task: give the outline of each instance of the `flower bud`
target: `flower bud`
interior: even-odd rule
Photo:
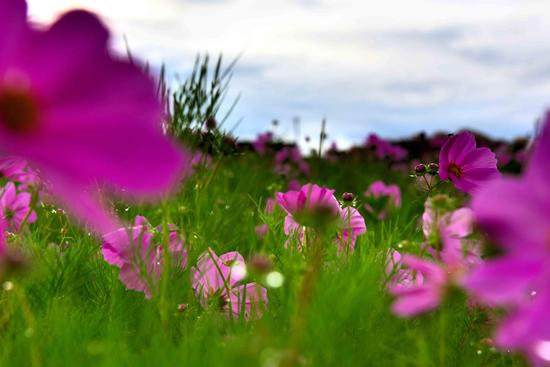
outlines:
[[[439,169],[439,165],[436,163],[430,163],[427,167],[427,171],[429,174],[434,175],[438,174]]]
[[[345,202],[352,202],[354,199],[354,194],[352,193],[346,192],[342,194],[342,200]]]
[[[414,169],[415,171],[415,173],[420,174],[420,175],[425,173],[427,170],[426,166],[423,164],[417,164]]]

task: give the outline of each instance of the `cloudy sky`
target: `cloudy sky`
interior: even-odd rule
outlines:
[[[198,52],[221,53],[229,60],[242,53],[231,86],[230,99],[240,93],[242,97],[232,117],[234,122],[244,118],[235,131],[241,137],[251,137],[271,127],[270,121],[275,118],[281,121],[278,133],[293,137],[292,119],[300,117],[302,135],[318,135],[322,118],[327,118],[329,136],[344,146],[361,141],[370,130],[389,137],[408,135],[421,129],[429,131],[472,127],[499,137],[509,137],[530,132],[534,121],[550,103],[550,0],[269,0],[29,0],[31,17],[40,21],[50,21],[63,10],[74,7],[93,9],[115,30],[115,46],[123,50],[122,34],[126,35],[134,53],[156,65],[166,63],[172,72],[185,76],[189,71]]]

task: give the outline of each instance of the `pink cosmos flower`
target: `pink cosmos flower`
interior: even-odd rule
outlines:
[[[393,145],[388,141],[379,137],[375,134],[370,134],[367,139],[366,145],[375,149],[375,154],[378,159],[383,159],[387,157],[393,160],[398,161],[402,160],[406,158],[408,154],[407,150],[397,145]]]
[[[259,155],[263,155],[265,154],[267,149],[267,145],[271,143],[273,139],[273,134],[270,132],[265,132],[267,133],[259,134],[256,139],[252,144],[252,145],[254,149]]]
[[[434,310],[439,306],[447,288],[451,285],[462,285],[464,278],[471,270],[473,266],[477,265],[480,261],[477,244],[464,241],[443,224],[439,228],[442,250],[438,252],[429,247],[428,252],[432,255],[435,261],[425,259],[410,255],[393,254],[390,262],[395,270],[388,286],[389,292],[397,298],[391,309],[397,316],[408,317]]]
[[[340,232],[337,236],[337,243],[340,251],[353,251],[355,248],[355,244],[358,237],[359,236],[367,232],[367,228],[363,216],[354,207],[345,207],[340,210],[341,226]]]
[[[26,162],[24,160],[8,157],[0,158],[0,178],[5,178],[11,181],[17,182],[21,182],[19,178],[25,175]]]
[[[300,151],[298,147],[292,146],[294,147],[284,147],[279,151],[275,154],[275,172],[282,175],[291,176],[297,174],[301,174],[307,177],[309,176],[310,172],[309,164],[304,160]]]
[[[0,144],[3,154],[24,158],[41,172],[42,177],[51,183],[51,191],[74,215],[93,227],[100,234],[118,228],[118,223],[102,206],[95,189],[98,185],[110,191],[132,198],[152,198],[165,193],[177,183],[186,167],[181,151],[163,135],[161,124],[163,107],[156,94],[155,84],[135,63],[113,56],[109,48],[110,34],[94,14],[80,10],[65,13],[49,27],[36,27],[27,21],[27,7],[24,0],[1,0],[0,5]]]
[[[341,208],[340,205],[334,195],[334,190],[323,187],[313,184],[306,184],[298,191],[289,191],[285,193],[277,193],[276,198],[277,202],[286,212],[284,227],[285,234],[290,235],[296,235],[302,241],[305,228],[324,228],[335,223],[338,230],[336,237],[336,242],[340,250],[347,248],[353,250],[357,237],[366,232],[366,227],[364,219],[356,209],[349,207]]]
[[[211,300],[216,300],[225,314],[232,319],[237,318],[242,314],[245,320],[256,319],[261,317],[268,302],[267,293],[266,289],[254,283],[241,284],[246,275],[246,265],[242,256],[237,252],[232,252],[226,253],[218,257],[212,249],[208,248],[198,259],[197,266],[192,268],[192,286],[196,296],[199,300],[201,305],[206,308]]]
[[[473,212],[470,208],[464,207],[451,212],[440,214],[435,210],[431,198],[425,201],[425,210],[422,216],[422,228],[425,238],[429,238],[431,234],[435,233],[440,226],[444,226],[449,233],[456,237],[463,238],[469,236],[473,231],[473,227],[474,217]]]
[[[501,145],[495,152],[497,163],[499,167],[503,167],[507,165],[512,161],[513,157],[509,150],[508,146],[506,145]]]
[[[546,114],[544,127],[534,148],[529,166],[524,176],[519,179],[511,178],[503,178],[491,183],[474,195],[472,205],[477,223],[489,237],[504,253],[500,256],[486,261],[467,278],[465,286],[475,298],[490,306],[502,306],[508,311],[508,316],[496,331],[496,343],[500,348],[522,352],[529,357],[534,366],[547,366],[550,362],[550,319],[546,316],[550,305],[550,252],[549,247],[550,221],[550,172],[548,168],[548,158],[550,154],[550,113]]]
[[[389,292],[397,298],[392,307],[392,312],[399,316],[408,317],[436,309],[439,305],[446,285],[448,281],[447,275],[445,271],[442,267],[431,261],[426,260],[410,255],[403,255],[399,260],[399,271],[395,273],[398,279],[392,280],[388,286]]]
[[[17,192],[17,189],[12,182],[8,182],[4,188],[0,191],[0,211],[2,220],[7,224],[7,229],[14,232],[18,232],[20,230],[20,226],[26,219],[26,223],[34,223],[37,218],[36,213],[30,208],[31,194],[26,192]]]
[[[134,222],[134,226],[130,228],[121,228],[103,236],[102,254],[107,262],[120,268],[119,278],[128,289],[143,292],[147,298],[151,298],[152,294],[162,274],[162,269],[164,261],[162,245],[153,243],[154,236],[147,219],[138,215]],[[174,267],[184,269],[187,265],[187,250],[175,228],[170,227],[168,248]]]
[[[319,186],[315,184],[306,184],[298,191],[289,191],[285,193],[280,192],[276,193],[276,201],[286,212],[285,224],[284,228],[287,235],[303,227],[314,227],[336,221],[340,213],[340,206],[337,200],[334,196],[334,190]]]
[[[367,204],[365,204],[365,209],[377,218],[381,220],[386,218],[391,209],[401,207],[401,193],[399,187],[393,184],[387,185],[381,181],[377,181],[372,183],[364,194],[367,199]]]
[[[455,187],[464,192],[471,193],[477,190],[488,182],[500,176],[497,166],[497,161],[494,154],[487,148],[476,148],[476,143],[474,135],[468,132],[463,132],[449,138],[442,148],[439,155],[439,175],[442,181],[451,180]]]

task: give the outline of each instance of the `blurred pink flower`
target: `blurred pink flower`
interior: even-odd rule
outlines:
[[[372,183],[364,194],[367,201],[365,208],[367,211],[378,219],[382,220],[386,218],[390,211],[401,206],[401,193],[399,187],[393,184],[387,185],[381,181],[376,181]]]
[[[442,224],[454,236],[462,238],[469,236],[473,231],[473,223],[474,219],[472,210],[466,207],[457,209],[457,210],[438,215],[437,211],[433,207],[431,199],[425,201],[425,210],[422,216],[422,227],[425,238],[427,238],[432,234],[437,231]]]
[[[266,132],[258,135],[256,139],[252,144],[253,147],[256,152],[260,155],[264,155],[266,152],[268,144],[272,142],[273,138],[273,134],[270,132]]]
[[[376,157],[379,159],[389,158],[395,161],[400,161],[406,158],[408,154],[407,150],[397,145],[393,145],[387,140],[383,139],[379,137],[375,134],[370,134],[367,139],[366,144],[367,148],[368,147],[374,148]]]
[[[408,317],[433,310],[439,306],[447,288],[451,285],[462,285],[465,277],[475,265],[481,262],[477,244],[463,240],[452,228],[442,223],[439,227],[439,234],[442,245],[441,252],[428,247],[428,252],[433,255],[434,260],[428,260],[410,255],[404,255],[393,253],[390,262],[394,271],[388,286],[388,291],[397,298],[391,309],[397,316]]]
[[[342,224],[342,227],[337,236],[337,243],[340,251],[344,251],[348,250],[353,251],[355,248],[355,244],[358,236],[367,232],[367,228],[363,217],[354,207],[345,207],[340,209],[340,216]]]
[[[261,224],[255,227],[255,231],[256,235],[259,239],[264,239],[268,231],[268,225],[264,223],[265,224]]]
[[[496,159],[497,159],[497,163],[499,167],[503,167],[507,165],[512,161],[513,157],[507,145],[503,144],[495,151]]]
[[[502,178],[489,184],[473,196],[472,207],[477,223],[493,243],[502,251],[502,255],[488,260],[478,267],[474,271],[465,281],[465,286],[475,298],[492,307],[498,306],[503,307],[508,311],[508,316],[498,329],[496,335],[496,343],[500,348],[522,352],[527,355],[535,366],[547,365],[550,361],[550,320],[546,316],[550,307],[550,258],[549,245],[550,223],[550,171],[548,167],[548,157],[550,157],[550,111],[546,116],[542,131],[534,147],[527,171],[522,178]]]
[[[32,223],[36,221],[37,217],[35,212],[30,208],[31,198],[31,194],[26,192],[18,192],[13,182],[8,182],[5,187],[4,186],[0,192],[0,211],[2,220],[6,223],[7,228],[6,229],[10,231],[17,232],[20,230],[20,226],[26,218],[26,223]]]
[[[121,228],[103,236],[102,254],[107,262],[120,268],[119,278],[128,289],[143,292],[147,298],[151,298],[154,289],[162,274],[164,260],[162,244],[153,244],[153,233],[146,218],[137,215],[134,222],[134,226],[130,228]],[[184,269],[187,265],[187,250],[175,228],[170,226],[168,247],[172,263],[176,268]]]
[[[146,198],[158,197],[173,187],[186,169],[182,153],[162,132],[161,123],[163,107],[157,96],[154,82],[135,64],[112,55],[109,49],[110,34],[95,15],[82,10],[71,11],[60,16],[54,24],[48,27],[36,27],[27,21],[27,7],[24,0],[2,0],[0,4],[0,144],[3,154],[23,158],[38,169],[44,179],[50,181],[52,193],[77,217],[83,220],[101,234],[116,229],[119,223],[102,206],[95,189],[98,185],[125,197]]]
[[[276,193],[276,201],[287,213],[285,220],[285,234],[289,234],[300,228],[301,226],[312,227],[337,220],[340,213],[340,206],[334,195],[334,190],[319,186],[315,184],[306,184],[298,191],[289,191],[285,193],[280,192]]]
[[[298,174],[301,174],[308,178],[310,173],[310,168],[308,163],[304,159],[298,147],[294,146],[289,147],[284,147],[276,153],[275,158],[275,169],[274,167],[276,173],[292,177]]]
[[[497,161],[493,152],[487,148],[476,148],[476,143],[474,135],[469,132],[463,132],[449,138],[442,148],[439,155],[439,175],[442,181],[450,180],[456,188],[464,192],[471,193],[477,190],[488,182],[500,176],[497,166]]]
[[[245,320],[253,319],[257,319],[261,317],[268,302],[267,293],[266,289],[254,283],[241,284],[246,275],[246,265],[242,255],[237,252],[228,252],[218,257],[212,249],[208,248],[198,259],[197,266],[191,269],[192,275],[192,286],[196,296],[204,308],[208,307],[209,301],[213,300],[218,301],[221,308],[228,317],[237,318],[242,314]]]
[[[315,184],[306,184],[297,191],[289,191],[285,193],[277,192],[276,197],[277,203],[284,209],[287,214],[285,218],[284,227],[285,234],[295,236],[302,241],[304,232],[306,228],[320,228],[324,229],[328,226],[334,224],[337,231],[335,241],[340,250],[347,249],[353,250],[358,236],[366,232],[366,227],[364,219],[358,211],[354,208],[349,207],[341,208],[340,205],[334,195],[334,190],[319,186]]]

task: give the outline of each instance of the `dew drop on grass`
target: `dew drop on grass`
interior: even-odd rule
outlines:
[[[278,288],[282,286],[284,282],[284,276],[279,272],[275,271],[268,273],[265,280],[267,285],[272,288]]]
[[[2,286],[5,291],[9,291],[13,289],[14,286],[12,282],[8,281],[7,281],[3,283]]]

